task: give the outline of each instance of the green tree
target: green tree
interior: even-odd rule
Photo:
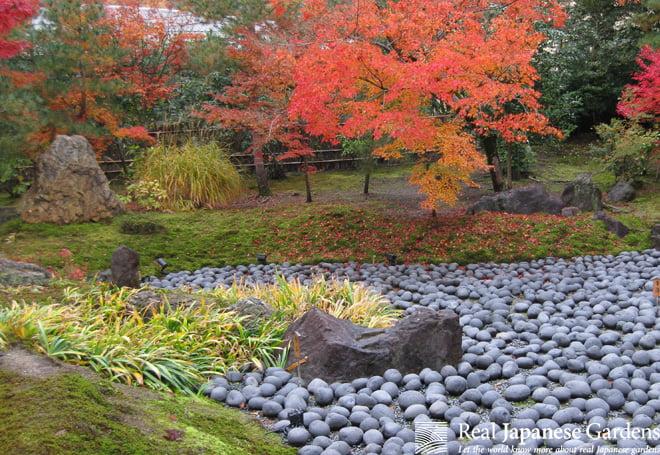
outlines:
[[[635,61],[642,31],[637,24],[637,16],[646,10],[643,5],[637,4],[620,5],[610,0],[578,0],[565,4],[570,17],[564,28],[547,30],[549,39],[536,58],[536,64],[541,76],[539,85],[543,94],[542,101],[546,107],[545,111],[555,126],[569,134],[576,129],[587,131],[600,122],[607,121],[616,114],[616,105],[622,89],[630,80],[630,76],[636,69]]]

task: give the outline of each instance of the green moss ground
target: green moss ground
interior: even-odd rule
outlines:
[[[137,455],[202,454],[225,455],[294,455],[296,450],[283,446],[279,437],[269,434],[256,423],[244,415],[202,398],[163,396],[141,389],[124,390],[101,380],[71,372],[38,378],[24,376],[0,369],[0,420],[2,427],[0,434],[0,452],[4,455],[107,455],[116,454]],[[165,436],[173,430],[181,431],[181,437],[170,440]]]
[[[624,242],[606,232],[600,223],[593,222],[588,214],[571,219],[547,215],[520,216],[503,214],[455,215],[419,219],[389,214],[378,204],[356,207],[343,204],[315,204],[271,208],[216,211],[198,211],[187,213],[145,213],[120,216],[108,223],[90,223],[61,226],[42,224],[29,225],[16,220],[0,225],[0,253],[14,258],[32,261],[61,270],[67,268],[59,252],[65,247],[72,252],[74,262],[92,272],[108,268],[113,249],[122,244],[135,249],[142,255],[143,273],[151,274],[157,272],[152,259],[162,256],[169,262],[171,271],[229,264],[254,263],[256,252],[265,252],[273,262],[293,261],[306,262],[354,260],[364,262],[382,261],[385,253],[393,252],[406,262],[448,262],[509,261],[554,255],[566,257],[585,254],[615,253],[627,249],[644,249],[650,246],[650,231],[642,222]],[[166,227],[166,232],[152,235],[127,235],[120,232],[120,224],[127,219],[157,222]]]
[[[360,193],[363,189],[364,175],[360,170],[338,170],[329,172],[319,172],[310,176],[311,184],[313,191],[319,193],[336,191]],[[384,186],[408,178],[412,170],[412,166],[382,166],[375,169],[371,176],[374,182],[380,186]],[[305,189],[304,174],[298,173],[289,173],[286,179],[272,181],[271,188],[274,194],[290,191],[303,193]]]

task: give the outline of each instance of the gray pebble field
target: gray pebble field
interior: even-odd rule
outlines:
[[[522,449],[550,448],[557,453],[606,453],[614,448],[619,453],[660,453],[660,323],[658,307],[652,291],[652,279],[660,274],[660,250],[639,252],[625,252],[615,256],[588,256],[569,259],[552,258],[508,264],[476,264],[460,267],[456,264],[386,266],[381,264],[260,265],[201,269],[195,272],[178,272],[150,281],[151,286],[172,289],[186,285],[200,290],[229,285],[238,279],[255,284],[273,282],[276,273],[307,282],[320,275],[363,283],[386,296],[392,305],[409,313],[421,306],[457,312],[463,331],[461,363],[435,371],[399,372],[384,365],[372,376],[330,385],[320,377],[307,383],[280,368],[248,373],[233,372],[214,378],[205,388],[206,395],[226,405],[256,411],[271,430],[277,432],[302,455],[415,454],[415,425],[433,420],[448,423],[447,453],[510,453]],[[299,412],[299,423],[293,418]]]

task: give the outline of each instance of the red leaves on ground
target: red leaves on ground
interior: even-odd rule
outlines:
[[[269,229],[269,238],[256,242],[255,246],[267,251],[277,261],[305,262],[323,260],[355,260],[359,262],[381,262],[385,253],[394,253],[405,262],[453,261],[466,262],[488,261],[497,258],[502,261],[524,259],[533,257],[574,255],[576,251],[587,254],[607,251],[615,240],[596,227],[585,217],[567,218],[545,214],[519,215],[486,212],[472,216],[459,214],[412,220],[407,216],[384,215],[370,210],[357,209],[345,210],[323,207],[318,213],[302,215],[292,222],[298,227],[293,230],[274,221]]]

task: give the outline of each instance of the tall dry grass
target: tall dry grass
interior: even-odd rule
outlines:
[[[135,164],[135,177],[137,181],[146,181],[155,182],[168,193],[164,208],[179,209],[214,207],[229,203],[239,195],[243,186],[242,178],[234,165],[230,162],[228,153],[215,143],[200,144],[191,140],[180,146],[172,145],[160,145],[150,148]]]

